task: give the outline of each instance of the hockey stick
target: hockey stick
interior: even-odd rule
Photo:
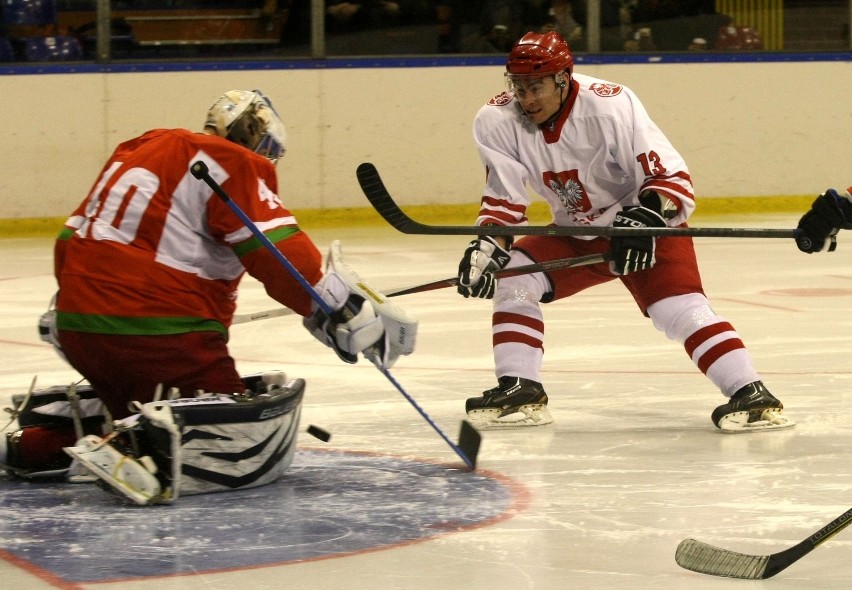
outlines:
[[[335,312],[322,298],[319,294],[292,264],[263,233],[210,175],[208,167],[205,162],[198,160],[191,165],[190,172],[196,178],[205,182],[222,201],[229,207],[260,242],[284,267],[287,271],[306,291],[324,313],[330,315]],[[481,441],[481,435],[471,424],[462,420],[458,445],[452,442],[447,436],[404,389],[380,362],[372,361],[374,364],[464,462],[473,471],[476,466],[476,460]]]
[[[498,278],[502,278],[538,272],[544,272],[566,268],[601,263],[609,260],[609,253],[604,254],[595,254],[571,258],[567,258],[515,267],[498,271],[494,274]],[[458,285],[458,276],[410,287],[392,290],[383,294],[387,297],[392,297],[429,291]],[[279,308],[248,314],[234,314],[231,324],[238,324],[295,314],[292,310],[285,308]]]
[[[479,235],[485,233],[491,236],[543,235],[550,236],[597,236],[601,237],[624,236],[650,236],[663,237],[676,236],[709,237],[772,238],[796,238],[796,229],[700,228],[633,228],[602,226],[489,226],[486,232],[480,226],[443,226],[425,225],[414,220],[405,214],[393,200],[382,181],[374,165],[370,163],[362,163],[357,169],[357,177],[363,191],[367,198],[379,214],[398,231],[408,234],[443,235]]]
[[[852,508],[803,541],[786,550],[771,555],[748,555],[713,546],[693,539],[684,539],[677,547],[675,559],[679,566],[692,571],[716,576],[746,579],[767,579],[782,571],[809,553],[852,523]]]

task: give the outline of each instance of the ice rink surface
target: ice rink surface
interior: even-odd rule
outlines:
[[[673,559],[678,542],[689,537],[748,554],[774,554],[803,540],[852,506],[852,468],[847,461],[852,440],[852,234],[842,233],[836,253],[804,255],[788,239],[696,238],[705,289],[715,310],[734,324],[749,349],[764,381],[799,425],[787,431],[724,436],[710,423],[710,412],[725,399],[692,364],[681,347],[656,331],[617,281],[545,307],[546,330],[544,380],[555,424],[543,428],[485,432],[476,473],[467,472],[452,450],[380,372],[366,362],[347,366],[309,335],[294,316],[243,323],[231,329],[231,350],[242,373],[279,369],[307,381],[298,452],[289,475],[273,485],[244,492],[182,498],[173,506],[131,508],[92,485],[34,484],[0,478],[0,587],[24,589],[350,589],[463,590],[526,589],[838,589],[852,586],[852,530],[843,532],[770,580],[750,582],[709,577],[681,569]],[[391,373],[451,439],[457,440],[465,399],[495,385],[490,344],[490,302],[463,299],[451,288],[396,299],[420,321],[416,353],[399,361]],[[40,386],[67,384],[80,378],[37,335],[35,325],[55,289],[50,238],[0,239],[0,355],[0,406],[27,389],[35,375]],[[376,288],[389,290],[451,277],[468,239],[461,237],[404,236],[386,226],[310,231],[321,250],[340,238],[346,261]],[[258,283],[247,277],[240,292],[238,314],[275,308]],[[701,219],[701,226],[794,227],[793,215],[767,218]],[[325,444],[304,433],[310,423],[333,434]]]

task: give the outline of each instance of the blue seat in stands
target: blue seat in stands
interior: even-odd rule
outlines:
[[[57,23],[57,12],[55,0],[0,0],[0,7],[2,7],[2,20],[5,25],[49,25]]]
[[[4,38],[0,38],[0,62],[14,61],[15,57],[14,50],[11,43],[9,39]]]
[[[81,45],[77,38],[72,36],[50,36],[46,37],[35,37],[24,39],[24,54],[27,61],[58,61],[79,60],[83,59],[83,53]]]

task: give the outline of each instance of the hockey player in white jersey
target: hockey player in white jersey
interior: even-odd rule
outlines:
[[[515,241],[488,235],[488,225],[526,225],[529,187],[548,202],[556,226],[666,227],[683,226],[695,208],[693,186],[685,161],[650,117],[636,95],[623,85],[574,73],[574,58],[565,40],[556,33],[529,33],[522,37],[511,50],[505,69],[509,89],[481,107],[474,121],[474,138],[487,174],[477,225],[482,226],[482,235],[468,245],[459,266],[459,291],[464,297],[493,298],[492,333],[497,386],[467,400],[466,410],[472,422],[482,428],[544,425],[552,422],[542,378],[544,324],[540,304],[561,300],[592,286],[618,278],[656,328],[684,346],[686,353],[727,399],[712,412],[712,422],[724,432],[744,432],[785,428],[795,425],[782,411],[783,404],[767,390],[734,326],[713,311],[703,291],[691,237],[587,237],[527,236]],[[611,253],[611,262],[495,280],[494,271],[530,263],[607,252]]]

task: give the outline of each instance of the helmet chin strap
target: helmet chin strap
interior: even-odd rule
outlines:
[[[539,127],[544,127],[548,125],[552,125],[561,115],[567,103],[567,97],[570,96],[573,85],[573,80],[570,76],[567,84],[563,83],[560,83],[560,105],[556,112],[544,122],[539,125]]]

